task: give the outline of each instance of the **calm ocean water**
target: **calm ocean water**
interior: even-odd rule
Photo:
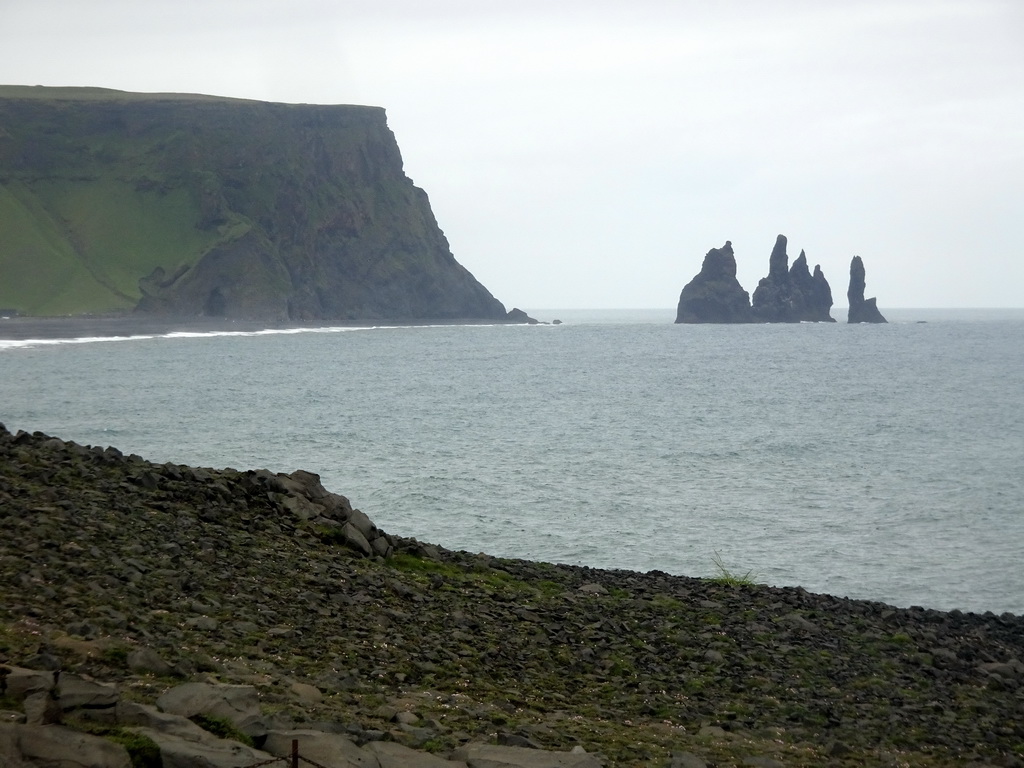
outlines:
[[[112,445],[159,462],[319,472],[327,489],[346,495],[384,530],[460,549],[549,561],[703,576],[716,574],[715,559],[762,582],[908,606],[1024,613],[1024,311],[905,310],[888,312],[888,326],[822,325],[676,326],[673,311],[533,311],[531,315],[565,322],[556,326],[442,326],[166,336],[50,343],[0,341],[0,419],[11,429],[39,430],[84,444]]]

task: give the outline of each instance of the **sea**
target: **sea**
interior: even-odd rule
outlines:
[[[539,325],[437,325],[178,331],[110,337],[0,339],[0,420],[11,430],[40,431],[82,444],[114,447],[158,463],[318,472],[326,489],[346,496],[384,531],[459,550],[558,563],[707,577],[728,573],[762,583],[910,607],[1024,615],[1024,310],[888,310],[889,324],[675,325],[673,309],[656,310],[531,310]]]

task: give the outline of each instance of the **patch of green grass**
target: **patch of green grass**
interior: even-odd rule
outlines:
[[[127,752],[133,768],[163,768],[162,759],[158,745],[147,736],[116,726],[111,726],[93,722],[73,721],[64,723],[70,728],[95,736],[99,736],[124,747]]]
[[[395,553],[387,562],[388,566],[406,573],[423,575],[436,574],[453,579],[462,577],[465,573],[463,569],[437,561],[405,553]]]
[[[446,738],[438,737],[426,741],[421,747],[422,750],[432,753],[437,753],[447,751],[453,748],[455,740],[450,737]]]
[[[665,612],[676,612],[682,610],[684,604],[678,599],[669,595],[657,594],[651,598],[651,605],[655,608]]]
[[[234,740],[251,747],[255,746],[251,737],[241,731],[229,719],[199,714],[188,719],[219,738]]]
[[[718,572],[718,576],[712,578],[711,580],[717,583],[729,586],[750,586],[756,584],[756,574],[752,569],[743,574],[736,573],[727,568],[717,550],[713,554],[712,560]]]
[[[123,746],[128,753],[133,768],[163,768],[162,758],[158,745],[147,736],[137,733],[120,729],[115,730],[103,736],[107,739]]]
[[[708,680],[701,676],[693,676],[685,678],[682,685],[684,691],[691,695],[701,692],[708,684]]]
[[[215,232],[203,231],[193,226],[199,217],[199,205],[187,189],[178,187],[165,194],[160,189],[138,190],[130,180],[119,178],[115,168],[95,177],[24,182],[12,180],[0,186],[0,234],[9,247],[0,252],[0,264],[8,278],[0,288],[0,303],[32,314],[59,314],[130,309],[140,297],[139,280],[161,265],[169,275],[184,262],[196,262],[215,243],[232,239]]]
[[[504,571],[497,570],[488,573],[484,575],[483,580],[484,585],[494,590],[509,593],[516,593],[520,595],[528,594],[533,595],[535,591],[530,583],[514,577]]]
[[[636,674],[636,670],[632,658],[621,654],[615,654],[610,658],[611,664],[608,670],[609,674],[617,676],[632,676]]]
[[[128,648],[120,645],[115,645],[104,648],[101,653],[101,657],[103,661],[113,666],[117,666],[122,667],[127,665]]]
[[[551,598],[556,597],[564,593],[566,590],[565,586],[556,582],[548,580],[540,580],[533,585],[542,597]]]
[[[312,533],[323,543],[329,545],[344,545],[348,542],[341,528],[318,525],[312,527]]]
[[[37,649],[39,642],[39,637],[23,631],[19,631],[16,626],[0,623],[0,658],[7,662],[29,655]]]
[[[857,678],[848,683],[850,688],[858,690],[869,690],[888,691],[891,687],[890,681],[882,677],[875,675]]]

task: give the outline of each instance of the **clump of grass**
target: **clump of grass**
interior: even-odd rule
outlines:
[[[255,746],[252,738],[238,729],[235,724],[226,718],[198,714],[189,718],[192,722],[221,739],[228,739],[240,742],[251,747]]]
[[[396,553],[386,562],[390,567],[403,572],[416,575],[424,575],[437,574],[447,578],[461,578],[464,574],[463,570],[455,566],[406,553]]]
[[[312,528],[313,534],[319,538],[322,543],[329,545],[344,545],[348,542],[342,530],[343,529],[318,525]]]
[[[736,573],[727,568],[722,559],[720,554],[715,550],[712,559],[719,575],[710,579],[717,583],[729,586],[748,586],[756,584],[756,580],[757,575],[752,569],[743,574]]]
[[[117,666],[122,667],[127,665],[127,660],[129,649],[125,646],[119,645],[115,645],[104,648],[101,653],[101,659],[112,666]]]
[[[116,726],[111,726],[103,724],[77,721],[70,721],[65,724],[82,732],[101,737],[124,747],[128,754],[132,768],[162,768],[162,759],[159,747],[154,741],[147,736]]]
[[[104,735],[110,740],[123,746],[128,753],[133,768],[163,768],[161,753],[158,745],[147,736],[122,729],[115,729]]]
[[[565,586],[554,581],[548,580],[542,580],[535,583],[534,586],[539,593],[541,597],[548,598],[552,598],[560,595],[567,591]]]

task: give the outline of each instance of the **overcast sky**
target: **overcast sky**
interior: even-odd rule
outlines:
[[[868,294],[885,307],[1024,307],[1024,2],[1017,0],[808,0],[779,1],[553,0],[204,0],[0,0],[0,83],[97,86],[126,90],[193,92],[273,101],[384,106],[412,181],[426,190],[455,256],[506,305],[533,308],[675,307],[681,287],[699,271],[705,251],[732,240],[742,285],[751,293],[764,275],[777,233],[788,235],[791,262],[803,248],[831,282],[836,307],[845,306],[850,257],[864,258]]]

